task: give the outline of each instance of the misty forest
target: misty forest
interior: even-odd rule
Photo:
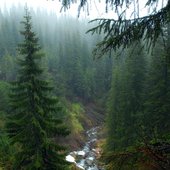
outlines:
[[[68,15],[64,12],[58,15],[53,11],[39,8],[32,8],[28,5],[17,4],[0,8],[0,170],[170,170],[170,23],[170,1],[156,0],[146,0],[145,7],[153,11],[145,16],[139,16],[139,0],[107,0],[105,4],[106,12],[110,9],[119,17],[110,19],[104,18],[91,20],[87,17],[80,17]],[[81,0],[76,2],[79,6],[76,13],[79,15],[89,8],[89,0]],[[61,0],[60,3],[65,11],[75,2],[71,0]],[[132,4],[133,14],[127,19],[126,9]],[[158,9],[158,4],[162,2],[162,8]]]

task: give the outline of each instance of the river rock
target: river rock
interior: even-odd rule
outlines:
[[[98,166],[92,166],[87,169],[88,170],[100,170],[96,167]]]
[[[86,169],[82,166],[78,164],[76,164],[77,167],[82,170],[84,170]]]
[[[86,162],[88,166],[92,166],[92,165],[94,161],[94,157],[88,157],[87,159],[86,157]]]
[[[88,153],[90,149],[90,147],[88,143],[84,146],[83,151],[86,153]]]
[[[66,161],[73,163],[75,163],[75,158],[73,156],[69,155],[66,156]]]
[[[84,157],[86,153],[83,151],[79,151],[78,150],[77,155],[80,156]]]

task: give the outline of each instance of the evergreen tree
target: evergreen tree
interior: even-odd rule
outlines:
[[[124,136],[124,133],[121,133],[124,131],[123,126],[123,119],[121,110],[123,109],[122,96],[123,98],[123,92],[122,87],[123,89],[123,84],[122,75],[123,69],[119,62],[118,61],[114,61],[115,63],[113,70],[112,82],[109,99],[108,98],[108,103],[107,112],[108,112],[106,124],[107,126],[107,134],[106,149],[107,153],[109,151],[121,150],[122,148],[122,143],[124,142],[121,142]]]
[[[164,140],[167,136],[169,139],[170,121],[169,123],[170,117],[169,113],[170,111],[170,104],[169,106],[170,100],[170,88],[169,90],[170,84],[170,78],[169,61],[166,59],[169,58],[169,53],[167,49],[162,45],[160,39],[158,44],[157,42],[156,48],[154,50],[153,54],[150,58],[150,62],[146,84],[145,103],[144,102],[145,112],[143,117],[144,121],[144,124],[146,135],[149,141],[156,142],[160,141],[158,140]],[[169,46],[169,44],[166,45]]]
[[[97,33],[98,34],[104,33],[104,37],[102,41],[98,43],[96,49],[94,50],[95,54],[101,56],[113,49],[116,50],[120,48],[127,48],[131,46],[135,42],[143,39],[144,38],[146,42],[145,44],[148,49],[153,46],[161,34],[162,36],[164,28],[169,21],[170,17],[169,13],[170,7],[170,1],[168,0],[164,2],[164,0],[147,0],[144,5],[140,1],[132,0],[105,0],[106,13],[112,9],[117,15],[117,20],[115,16],[111,18],[98,18],[91,21],[92,22],[98,22],[97,26],[96,26],[89,30],[92,34]],[[91,0],[79,0],[79,8],[78,12],[80,13],[81,9],[85,6],[87,6],[87,11],[90,1]],[[61,3],[66,8],[70,6],[74,1],[70,0],[62,0]],[[144,16],[140,10],[144,7],[149,11]],[[131,16],[126,14],[131,13]]]
[[[14,65],[14,57],[10,55],[7,53],[7,54],[1,57],[0,60],[0,78],[1,80],[10,81],[13,79],[14,79],[15,70]]]
[[[112,87],[110,92],[110,96],[108,104],[108,140],[107,142],[108,146],[108,150],[117,150],[121,151],[126,149],[129,147],[134,146],[139,138],[139,125],[141,122],[141,117],[143,101],[143,92],[145,73],[145,61],[143,53],[138,54],[140,49],[141,51],[141,46],[139,45],[132,54],[132,49],[131,49],[125,53],[128,56],[125,56],[119,61],[120,63],[117,62],[115,67],[113,73]],[[134,56],[129,55],[131,54]]]
[[[64,136],[69,133],[67,129],[63,125],[61,120],[55,116],[62,112],[62,109],[58,105],[58,100],[54,97],[51,96],[52,91],[53,89],[49,83],[45,78],[40,64],[42,56],[41,49],[38,43],[38,39],[32,29],[31,16],[26,8],[26,14],[24,17],[25,21],[21,22],[24,26],[24,31],[21,31],[21,33],[24,37],[24,41],[19,45],[18,52],[23,57],[18,60],[19,67],[17,81],[12,83],[10,98],[11,104],[11,109],[6,126],[8,135],[11,139],[12,143],[18,146],[18,151],[16,154],[13,169],[20,170],[18,169],[33,170],[35,169],[40,170],[62,170],[67,169],[67,164],[65,160],[64,149],[65,148],[54,142],[54,138],[59,135]]]

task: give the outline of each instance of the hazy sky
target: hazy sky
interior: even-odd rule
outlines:
[[[12,5],[17,5],[19,3],[25,5],[26,3],[28,7],[32,7],[36,9],[38,7],[43,9],[47,9],[48,11],[52,11],[58,14],[60,13],[61,7],[61,3],[60,5],[59,0],[53,0],[55,1],[49,0],[0,0],[0,7],[3,11],[4,7],[5,6],[6,6],[8,10]],[[98,17],[102,16],[105,12],[104,4],[104,0],[103,3],[99,3],[101,4],[97,7],[101,9],[97,9],[96,5],[97,4],[93,3],[90,5],[89,4],[90,16],[93,17]],[[70,10],[66,11],[67,14],[77,17],[78,11],[78,4],[73,4]],[[83,13],[83,11],[81,12],[81,16],[83,16],[83,17],[88,15],[86,8]],[[91,1],[93,2],[93,0]],[[64,11],[63,12],[64,14]]]
[[[8,8],[13,5],[17,5],[18,3],[23,4],[23,5],[27,3],[27,5],[32,7],[35,8],[39,7],[40,8],[49,10],[47,11],[52,11],[59,15],[61,7],[59,0],[53,0],[55,1],[49,0],[0,0],[0,7],[3,11],[4,6],[6,6]],[[100,4],[99,2],[98,4],[99,0],[91,0],[89,5],[89,9],[90,17],[91,19],[99,17],[107,17],[111,18],[116,17],[115,13],[113,11],[108,14],[105,14],[105,0],[100,0]],[[146,15],[148,11],[149,10],[145,8],[145,4],[147,0],[139,0],[140,4],[140,16]],[[76,17],[78,13],[77,8],[78,10],[78,4],[74,4],[70,7],[72,8],[66,12],[68,14]],[[86,8],[85,11],[86,12],[81,12],[81,16],[84,17],[88,15],[87,12]],[[127,13],[128,17],[130,17],[132,11],[130,7]],[[161,2],[158,6],[162,6]],[[165,3],[168,1],[166,0],[163,2]],[[163,5],[165,5],[164,3]]]

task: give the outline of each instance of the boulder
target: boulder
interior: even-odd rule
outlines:
[[[66,158],[67,163],[68,162],[75,163],[75,158],[72,156],[71,155],[67,155]]]

